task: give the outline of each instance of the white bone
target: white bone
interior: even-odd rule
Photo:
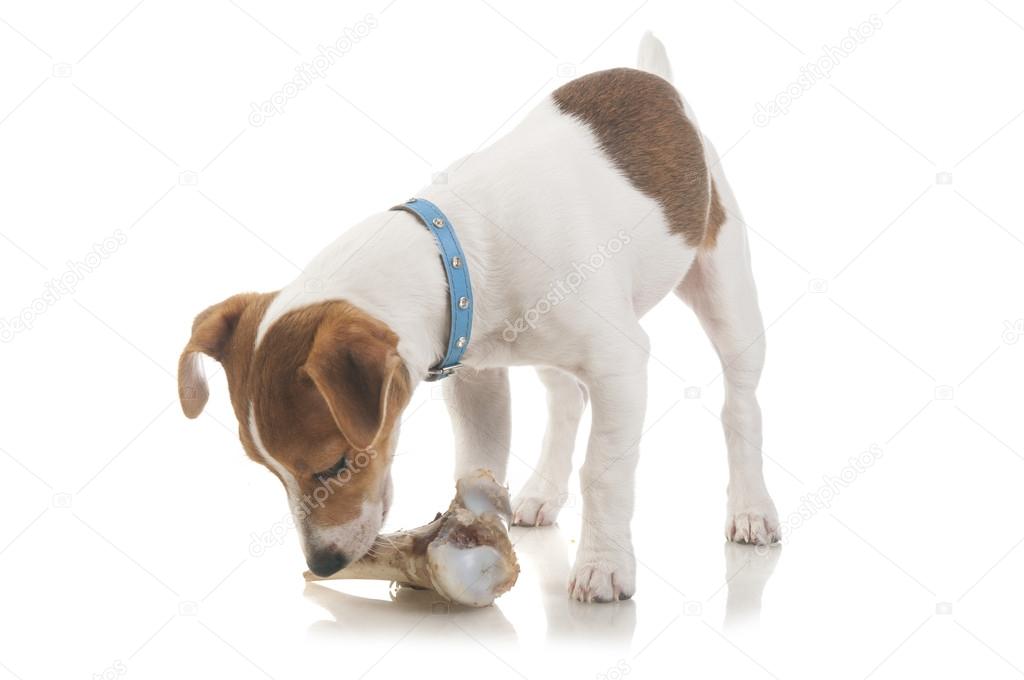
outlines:
[[[322,578],[306,572],[306,580],[349,579],[385,580],[416,587],[432,589],[447,600],[469,606],[480,607],[489,605],[516,583],[519,568],[507,529],[510,517],[510,503],[507,489],[497,483],[489,471],[481,469],[457,481],[455,497],[447,511],[422,527],[378,536],[367,555],[333,575]]]

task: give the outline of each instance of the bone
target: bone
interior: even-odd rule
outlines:
[[[422,527],[378,536],[366,556],[331,576],[319,577],[307,571],[304,578],[309,581],[355,579],[383,580],[419,588],[432,589],[449,601],[473,607],[486,607],[515,584],[520,569],[508,533],[511,510],[507,489],[497,483],[489,471],[481,469],[456,481],[456,494],[447,511]]]

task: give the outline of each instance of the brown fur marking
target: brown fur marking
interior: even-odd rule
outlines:
[[[726,212],[722,204],[718,191],[716,183],[712,179],[711,201],[708,218],[708,224],[702,244],[702,248],[709,249],[714,248],[716,244],[719,231],[726,219]]]
[[[563,113],[574,116],[589,126],[597,137],[601,146],[618,168],[637,189],[660,204],[672,231],[680,234],[688,245],[695,247],[705,243],[709,227],[709,212],[713,209],[711,181],[700,133],[685,114],[683,104],[675,88],[661,77],[636,69],[618,68],[587,75],[572,81],[555,90],[553,98]]]

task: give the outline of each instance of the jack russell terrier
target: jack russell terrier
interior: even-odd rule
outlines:
[[[200,357],[204,353],[223,364],[243,446],[248,456],[275,473],[286,489],[309,567],[317,575],[330,575],[366,553],[381,527],[392,498],[391,466],[403,410],[419,380],[441,378],[455,436],[455,477],[486,467],[504,484],[510,445],[509,365],[534,365],[547,390],[549,417],[537,469],[512,502],[516,525],[551,525],[565,501],[577,426],[589,398],[594,417],[581,476],[582,533],[569,584],[570,597],[584,602],[628,599],[635,591],[635,561],[631,541],[635,467],[645,414],[649,342],[638,320],[671,291],[695,311],[721,360],[725,382],[724,425],[729,471],[726,535],[732,541],[768,544],[779,538],[779,519],[763,480],[761,415],[755,393],[764,360],[764,335],[742,218],[712,145],[700,133],[690,109],[670,82],[671,71],[663,45],[648,33],[639,47],[639,70],[620,68],[589,74],[557,88],[500,141],[451,165],[446,183],[429,185],[406,204],[365,218],[322,251],[294,281],[275,293],[237,294],[199,313],[179,362],[179,395],[185,415],[198,417],[209,395]]]

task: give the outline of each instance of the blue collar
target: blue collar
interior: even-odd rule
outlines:
[[[447,351],[440,363],[428,370],[427,381],[435,381],[452,374],[460,365],[460,360],[471,339],[473,297],[466,259],[450,221],[434,203],[422,198],[411,198],[403,204],[395,206],[391,210],[403,210],[416,215],[433,235],[441,256],[449,286],[450,300],[450,329]]]

